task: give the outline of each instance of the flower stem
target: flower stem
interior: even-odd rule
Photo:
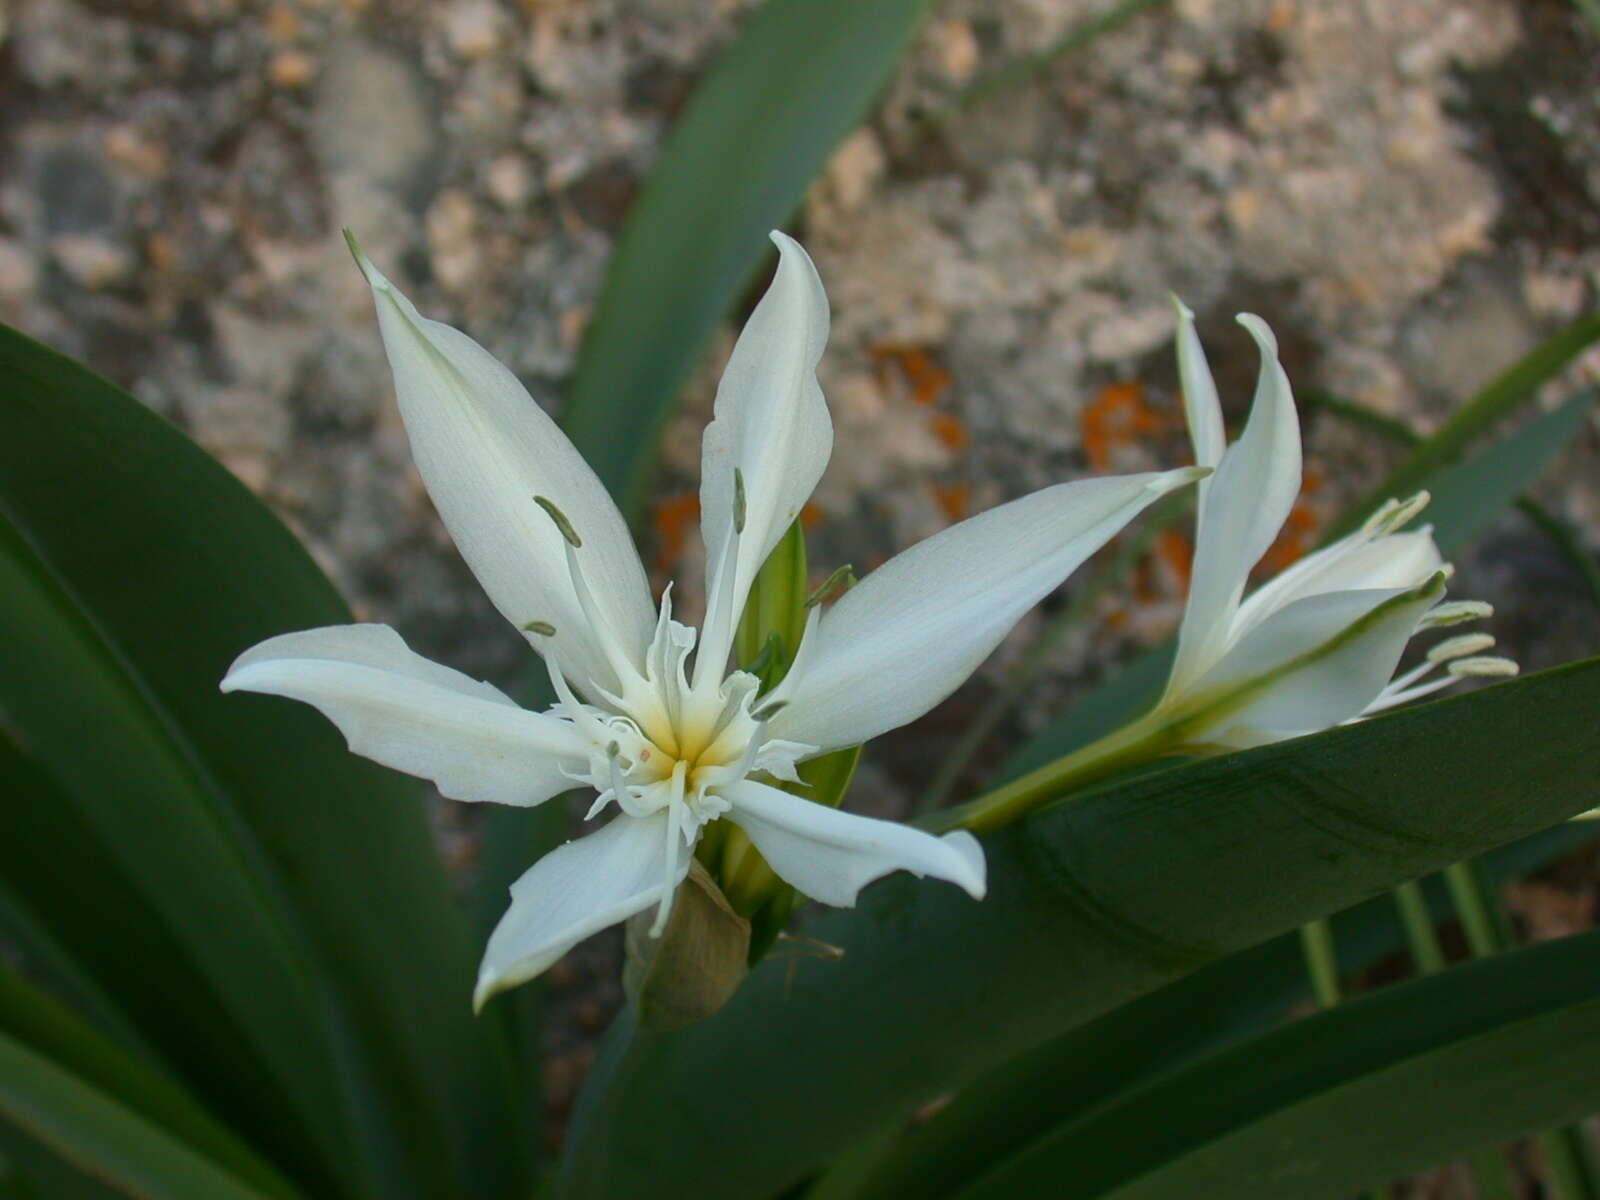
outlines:
[[[1181,724],[1145,716],[1059,759],[1045,765],[971,802],[923,815],[916,823],[937,833],[964,828],[976,833],[988,832],[1015,821],[1032,810],[1067,793],[1101,781],[1132,767],[1162,757],[1179,749]]]
[[[1330,922],[1325,918],[1307,923],[1300,928],[1301,945],[1312,987],[1319,1007],[1332,1008],[1340,1003],[1342,996],[1336,950]]]
[[[1420,882],[1413,880],[1396,885],[1394,896],[1411,951],[1413,960],[1419,974],[1430,975],[1443,970],[1447,964]]]

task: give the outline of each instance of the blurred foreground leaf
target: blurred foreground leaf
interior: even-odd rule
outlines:
[[[619,238],[599,304],[585,334],[573,383],[563,411],[563,427],[632,520],[637,517],[662,430],[686,379],[717,323],[750,282],[769,247],[766,234],[787,220],[837,144],[860,121],[907,46],[931,0],[769,0],[749,14],[735,43],[717,63],[674,125]]]
[[[610,1033],[575,1120],[563,1175],[565,1196],[759,1197],[777,1193],[857,1138],[991,1067],[1210,962],[1439,867],[1548,827],[1593,803],[1592,757],[1600,748],[1600,659],[1262,749],[1147,774],[1073,798],[985,839],[993,891],[979,904],[949,888],[898,877],[873,886],[854,913],[831,914],[808,927],[807,933],[844,951],[839,961],[766,961],[717,1020],[677,1034],[638,1035],[623,1021]],[[711,1147],[706,1131],[733,1130],[740,1136]]]
[[[118,1011],[189,1090],[313,1195],[508,1196],[528,1178],[521,1141],[510,1137],[511,1085],[496,1024],[471,1020],[473,956],[432,846],[418,787],[347,753],[337,733],[311,711],[266,697],[219,695],[216,684],[235,654],[273,633],[351,620],[348,610],[291,533],[217,463],[120,389],[12,330],[0,329],[0,567],[7,610],[0,626],[0,689],[11,783],[0,869],[22,967]]]

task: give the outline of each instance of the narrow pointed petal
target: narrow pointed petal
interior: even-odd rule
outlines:
[[[785,234],[771,234],[781,256],[775,278],[743,329],[718,387],[714,421],[706,428],[702,442],[701,523],[706,546],[708,615],[700,654],[714,671],[724,666],[736,622],[755,574],[811,495],[831,455],[833,428],[816,375],[829,330],[829,308],[822,284],[807,253]],[[742,489],[743,526],[735,553],[724,553],[735,534],[735,509]]]
[[[1231,646],[1248,631],[1293,601],[1334,591],[1361,588],[1412,588],[1429,578],[1443,566],[1443,559],[1430,533],[1424,530],[1373,539],[1356,533],[1303,558],[1257,589],[1238,609],[1229,640]]]
[[[380,325],[414,459],[436,507],[466,561],[500,611],[520,630],[535,620],[556,626],[553,644],[585,690],[590,681],[615,691],[620,685],[604,654],[603,639],[613,639],[630,662],[640,663],[655,620],[645,575],[620,512],[590,467],[512,373],[472,339],[448,325],[422,317],[408,299],[358,251],[358,261],[372,288]],[[568,572],[563,535],[534,497],[544,496],[563,513],[582,540],[581,563],[600,610],[601,628],[593,628],[584,617]]]
[[[666,856],[668,813],[663,811],[645,817],[617,816],[598,831],[569,842],[542,857],[511,886],[511,903],[490,937],[475,989],[474,1006],[479,1009],[493,995],[537,976],[580,941],[660,901],[667,871]],[[683,854],[673,887],[687,874],[691,856]]]
[[[1220,657],[1250,570],[1271,545],[1291,509],[1300,488],[1302,468],[1300,434],[1289,381],[1277,359],[1276,341],[1264,322],[1248,313],[1238,318],[1257,343],[1262,361],[1250,418],[1241,439],[1224,453],[1200,508],[1191,588],[1179,636],[1178,650],[1168,688],[1168,697],[1185,689]]]
[[[1232,708],[1210,733],[1196,733],[1195,741],[1235,728],[1292,733],[1327,728],[1361,714],[1383,692],[1423,615],[1443,594],[1442,574],[1411,590],[1363,589],[1326,593],[1293,601],[1255,628],[1196,686],[1195,695],[1229,689],[1252,680],[1261,682],[1242,704]]]
[[[1186,468],[1172,472],[1091,479],[1057,485],[995,508],[938,533],[893,558],[841,598],[808,633],[798,660],[772,698],[789,702],[770,722],[771,736],[830,749],[854,745],[916,719],[952,692],[1002,640],[1019,618],[1155,499],[1201,476],[1202,468]]]
[[[221,684],[223,692],[247,691],[286,697],[314,705],[343,732],[353,752],[392,768],[433,781],[447,798],[524,806],[537,804],[574,786],[565,771],[586,769],[589,745],[567,721],[522,709],[496,688],[414,654],[395,631],[383,625],[351,625],[309,630],[271,638],[239,656]]]
[[[1226,447],[1223,419],[1215,383],[1195,328],[1193,312],[1174,295],[1172,300],[1178,316],[1177,355],[1185,415],[1197,465],[1214,468],[1218,466]],[[1198,484],[1197,499],[1203,505],[1211,480],[1205,479]]]
[[[804,894],[831,906],[850,907],[863,886],[898,869],[955,883],[979,900],[986,893],[986,865],[981,846],[971,834],[962,830],[939,837],[907,825],[842,812],[759,783],[745,781],[724,790],[733,807],[728,817],[739,824],[778,875]]]

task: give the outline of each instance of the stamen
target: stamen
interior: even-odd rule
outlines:
[[[533,620],[528,622],[521,627],[523,631],[546,637],[554,637],[556,633],[556,627],[549,622],[541,620]]]
[[[1363,532],[1374,535],[1385,535],[1394,532],[1407,524],[1429,505],[1432,496],[1424,489],[1404,500],[1394,499],[1386,500],[1367,520],[1362,527]]]
[[[1458,659],[1450,663],[1447,668],[1453,677],[1509,677],[1517,675],[1519,671],[1518,664],[1510,659],[1498,656],[1478,656]]]
[[[734,468],[734,498],[733,515],[735,532],[742,534],[745,528],[747,513],[746,493],[742,469]]]
[[[831,598],[837,593],[847,591],[857,583],[852,564],[845,564],[837,569],[807,597],[804,606],[807,609],[813,608]]]
[[[788,700],[780,700],[768,704],[760,709],[752,711],[751,717],[759,723],[765,723],[790,704]]]
[[[1451,660],[1478,654],[1494,645],[1495,641],[1494,636],[1484,633],[1474,633],[1461,635],[1447,639],[1432,647],[1427,653],[1426,657],[1430,663],[1444,663]]]
[[[575,549],[578,543],[570,538],[565,549],[570,579],[583,616],[622,687],[626,692],[629,680],[638,678],[638,670],[617,644],[609,621],[601,614],[584,577]]]
[[[1440,628],[1487,618],[1493,615],[1493,607],[1485,602],[1473,600],[1463,600],[1438,604],[1422,617],[1420,624],[1422,628]]]
[[[572,548],[580,548],[582,543],[573,526],[563,512],[550,500],[543,496],[535,495],[534,500],[549,515],[563,537]]]

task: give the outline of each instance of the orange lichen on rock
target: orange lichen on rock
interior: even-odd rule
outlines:
[[[1193,547],[1188,537],[1179,531],[1169,529],[1161,532],[1156,539],[1154,551],[1156,557],[1170,573],[1180,588],[1187,589],[1191,576]]]
[[[953,377],[949,371],[935,361],[925,348],[887,343],[874,346],[869,351],[881,370],[889,365],[895,365],[911,387],[913,401],[923,405],[933,405],[953,383]]]
[[[963,520],[969,513],[971,498],[971,485],[963,482],[944,484],[934,483],[931,488],[934,499],[948,520],[953,523]]]
[[[657,538],[656,566],[659,570],[668,571],[678,562],[682,555],[690,528],[698,520],[700,509],[698,492],[690,491],[670,496],[657,503],[652,511],[652,522]]]
[[[1320,490],[1322,483],[1320,473],[1313,468],[1307,468],[1304,473],[1301,492],[1277,537],[1255,567],[1253,574],[1258,579],[1270,578],[1295,563],[1313,548],[1320,519],[1308,498]]]
[[[970,433],[966,426],[955,416],[942,412],[934,412],[929,418],[929,427],[935,436],[946,448],[955,453],[965,450],[970,442]]]
[[[1103,387],[1094,402],[1085,409],[1082,416],[1082,433],[1085,450],[1092,467],[1100,472],[1112,469],[1114,452],[1119,446],[1131,444],[1140,437],[1158,433],[1165,427],[1161,416],[1144,402],[1142,385],[1135,381],[1109,384]]]

